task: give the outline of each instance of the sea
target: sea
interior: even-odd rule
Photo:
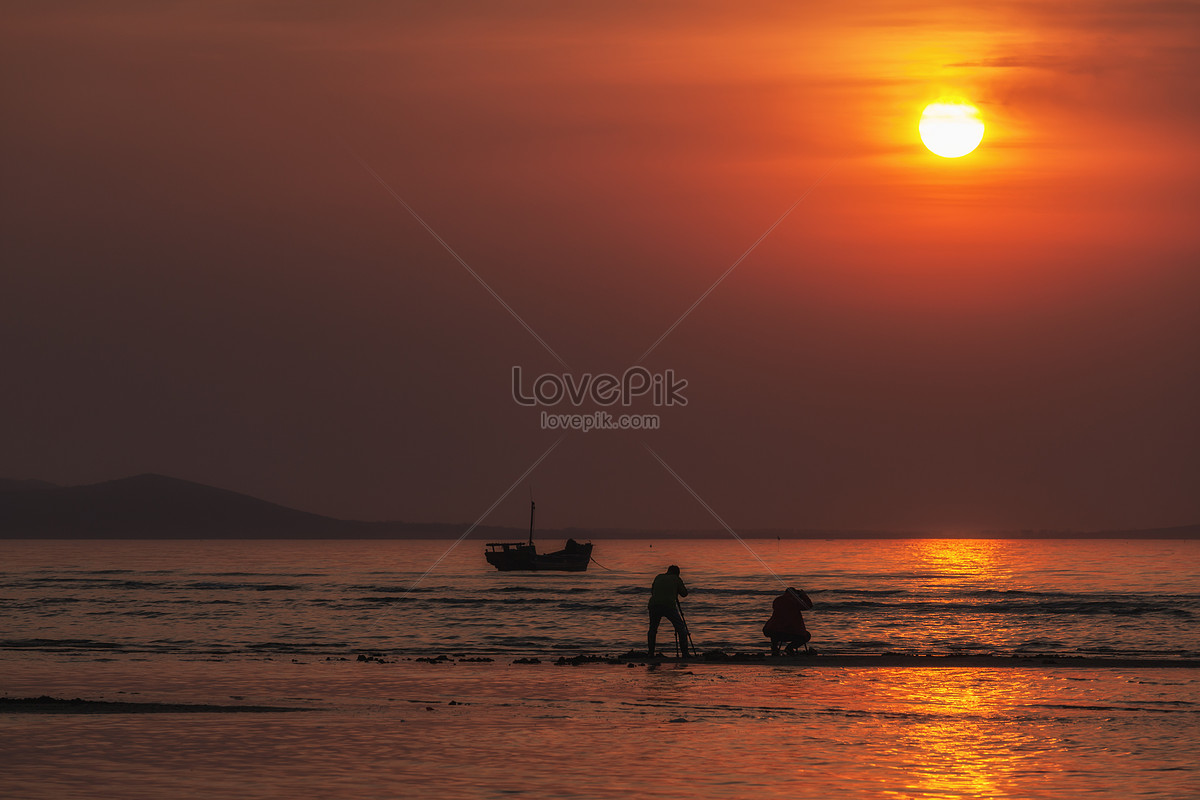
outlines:
[[[1200,540],[598,540],[585,573],[499,573],[484,561],[482,540],[461,541],[0,541],[0,696],[73,698],[164,706],[165,714],[130,705],[129,713],[0,713],[0,795],[6,798],[321,797],[542,798],[677,797],[702,798],[1200,798]],[[673,563],[691,591],[680,603],[695,647],[704,652],[766,653],[762,630],[773,598],[788,586],[804,589],[816,604],[806,615],[815,654],[785,663],[696,661],[606,663],[576,656],[613,656],[645,649],[648,585]],[[1002,656],[967,666],[913,665],[887,656]],[[304,711],[187,713],[170,704],[300,708]],[[671,625],[663,621],[659,649],[674,653]]]

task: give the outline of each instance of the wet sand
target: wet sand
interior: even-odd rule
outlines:
[[[0,730],[5,794],[35,800],[104,796],[141,800],[238,794],[248,800],[317,795],[349,800],[418,795],[460,800],[484,800],[504,794],[584,800],[621,797],[674,798],[682,791],[696,799],[825,797],[1016,797],[1045,800],[1076,796],[1115,800],[1136,796],[1166,800],[1195,795],[1195,722],[1200,712],[1200,669],[1131,669],[1132,659],[1057,659],[1066,669],[1032,658],[828,655],[774,659],[749,650],[747,662],[688,659],[605,661],[542,656],[535,665],[513,653],[489,663],[451,657],[316,660],[129,658],[89,663],[74,659],[0,658],[4,685]]]
[[[636,651],[617,656],[579,656],[572,658],[560,658],[550,663],[575,666],[591,663],[626,664],[658,664],[662,663],[728,666],[739,664],[849,668],[1027,668],[1050,667],[1059,668],[1200,669],[1200,659],[1178,659],[1041,655],[1018,656],[978,655],[864,654],[805,654],[773,656],[763,653],[726,653],[722,651],[706,652],[694,657],[657,656],[652,658]],[[531,659],[521,663],[533,663]]]

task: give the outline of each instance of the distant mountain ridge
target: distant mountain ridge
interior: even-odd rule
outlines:
[[[94,484],[64,487],[39,481],[0,480],[0,538],[370,538],[412,535],[418,531],[435,535],[447,532],[454,526],[421,526],[397,522],[379,523],[343,520],[297,510],[232,491],[156,474],[145,474]]]
[[[374,522],[344,520],[302,511],[231,491],[162,475],[149,473],[100,483],[77,486],[61,486],[44,481],[0,479],[0,539],[108,539],[271,538],[321,539],[446,538],[460,536],[468,527],[468,523],[416,523],[396,521]],[[919,531],[821,530],[742,530],[739,535],[749,538],[826,539],[979,538],[1016,539],[1075,538],[1125,538],[1200,539],[1200,524],[1166,528],[1088,532],[1040,530],[976,532],[953,537]],[[586,538],[724,538],[729,534],[722,530],[650,530],[565,528],[538,531],[541,539]],[[522,527],[478,526],[471,537],[476,540],[523,539],[527,531]]]
[[[39,480],[28,479],[24,480],[10,479],[6,479],[0,478],[0,492],[13,491],[25,491],[37,489],[61,488],[56,484]]]

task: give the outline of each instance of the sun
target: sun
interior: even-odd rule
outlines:
[[[985,127],[979,115],[978,109],[965,101],[943,101],[929,104],[924,110],[918,128],[922,142],[934,154],[947,158],[958,158],[975,150],[982,140]]]

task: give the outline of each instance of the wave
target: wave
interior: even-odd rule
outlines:
[[[88,639],[61,639],[39,638],[27,638],[25,639],[0,639],[0,648],[13,649],[111,649],[124,646],[113,642],[107,642]]]
[[[624,606],[613,604],[597,603],[575,602],[563,602],[558,605],[559,609],[573,611],[593,611],[604,612],[623,613],[627,610]]]
[[[301,585],[289,584],[269,584],[218,582],[207,581],[196,581],[183,584],[182,588],[210,591],[243,590],[266,591],[293,591],[307,588]]]
[[[303,572],[214,572],[210,573],[200,572],[190,574],[196,577],[261,577],[265,578],[270,577],[326,577],[325,573]]]
[[[46,578],[26,578],[9,581],[0,584],[8,587],[53,588],[61,584],[70,587],[77,587],[82,589],[93,588],[116,588],[149,589],[160,588],[171,584],[160,581],[154,581],[108,578],[44,577]]]
[[[1149,712],[1199,714],[1200,710],[1183,708],[1148,707],[1143,704],[1136,704],[1131,701],[1123,701],[1123,705],[1106,705],[1059,703],[1029,704],[1025,707],[1054,710],[1115,712],[1132,712],[1142,714]]]
[[[250,652],[262,652],[260,651],[291,653],[326,653],[332,651],[345,651],[351,647],[350,643],[342,642],[313,641],[285,642],[274,641],[249,643],[240,645]]]
[[[532,604],[537,605],[554,603],[559,602],[554,598],[516,598],[512,597],[492,598],[446,597],[409,597],[402,594],[370,597],[350,598],[350,602],[371,603],[386,603],[407,602],[421,604],[460,606],[519,605]]]
[[[154,570],[144,569],[122,569],[118,568],[94,569],[59,567],[47,567],[28,570],[29,574],[39,574],[70,575],[74,574],[85,575],[132,574],[141,574],[154,575],[179,573],[177,569],[158,569]]]
[[[90,639],[17,638],[0,640],[0,650],[19,650],[61,653],[98,652],[113,653],[163,653],[180,652],[179,643],[173,642],[162,644],[151,642],[141,642],[135,643],[94,640]]]
[[[436,591],[449,591],[450,587],[440,587],[420,586],[414,587],[392,584],[355,584],[347,587],[347,590],[360,591],[370,591],[383,593],[426,594]]]
[[[533,593],[545,593],[549,591],[559,594],[572,594],[587,593],[595,590],[585,587],[573,587],[549,589],[545,587],[507,586],[489,590],[492,591],[506,593],[528,592]]]
[[[1187,620],[1195,616],[1195,611],[1172,604],[1148,600],[1138,601],[1065,599],[1057,600],[980,603],[958,602],[910,602],[902,604],[890,602],[863,600],[819,602],[813,612],[832,613],[872,610],[891,610],[912,617],[934,614],[1010,614],[1028,616],[1057,615],[1088,616],[1106,615],[1119,616],[1136,616],[1160,614]]]
[[[214,581],[188,581],[168,580],[164,581],[105,578],[46,577],[5,582],[0,585],[9,588],[17,588],[74,591],[93,589],[107,590],[112,589],[156,590],[178,591],[185,590],[242,590],[273,591],[302,589],[307,587],[296,584]]]

